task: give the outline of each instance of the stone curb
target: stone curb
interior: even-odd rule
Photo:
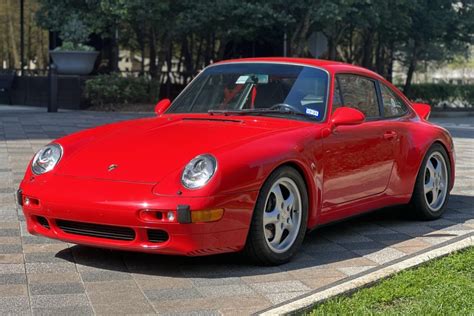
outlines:
[[[293,314],[309,310],[315,305],[338,295],[351,293],[363,287],[366,287],[408,268],[412,268],[431,260],[448,255],[453,252],[469,247],[474,246],[474,232],[464,236],[460,236],[456,238],[426,250],[376,268],[372,269],[350,278],[313,292],[299,297],[258,313],[258,315],[266,316],[273,315],[282,315]]]

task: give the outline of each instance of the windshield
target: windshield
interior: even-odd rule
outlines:
[[[300,118],[304,113],[308,118],[318,121],[323,120],[326,112],[328,77],[327,73],[320,69],[296,65],[264,63],[230,63],[206,68],[178,97],[171,106],[167,113],[204,113],[213,112],[238,114],[242,112],[263,115],[292,115],[297,114]],[[277,109],[286,111],[271,111]]]

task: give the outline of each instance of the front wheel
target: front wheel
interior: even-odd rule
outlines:
[[[449,191],[451,171],[448,157],[444,148],[438,144],[434,144],[428,151],[424,159],[418,174],[412,198],[410,204],[412,208],[420,219],[427,220],[433,220],[439,218],[443,214],[449,198]]]
[[[272,173],[263,186],[258,197],[248,235],[245,251],[248,255],[258,263],[266,265],[276,265],[284,263],[290,260],[300,246],[304,238],[307,225],[308,211],[308,196],[305,183],[302,177],[294,168],[288,167],[281,167]]]

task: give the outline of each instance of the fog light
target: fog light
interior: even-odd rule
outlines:
[[[167,213],[167,217],[168,221],[172,222],[173,221],[175,220],[175,216],[174,212],[170,211],[168,212]]]
[[[25,197],[24,203],[26,206],[30,204],[30,199],[27,197]]]
[[[214,209],[210,210],[191,211],[191,218],[193,223],[202,222],[212,222],[220,220],[223,216],[224,210],[222,209]]]

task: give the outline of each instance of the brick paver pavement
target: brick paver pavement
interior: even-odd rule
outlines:
[[[105,123],[140,116],[129,114],[77,112],[65,112],[54,114],[2,110],[0,114],[0,313],[45,314],[142,314],[149,313],[172,314],[246,314],[253,313],[378,266],[474,231],[474,124],[464,119],[437,119],[452,131],[457,149],[457,180],[445,217],[431,222],[419,222],[403,217],[403,209],[382,211],[353,220],[316,230],[307,236],[304,245],[292,262],[278,267],[258,267],[248,264],[235,254],[196,258],[161,256],[89,248],[29,235],[26,230],[23,215],[15,206],[14,194],[28,162],[34,152],[53,139],[75,131]]]

